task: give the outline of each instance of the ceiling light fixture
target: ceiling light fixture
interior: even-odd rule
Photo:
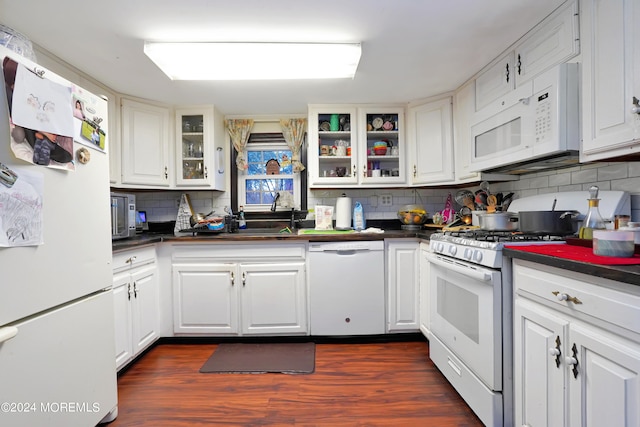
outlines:
[[[145,42],[144,52],[171,80],[275,80],[300,79],[354,78],[361,55],[361,43],[248,43],[232,42],[226,43],[192,42],[185,43],[175,42]]]

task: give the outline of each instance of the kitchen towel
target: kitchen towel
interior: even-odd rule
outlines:
[[[314,372],[315,366],[315,342],[305,343],[220,343],[213,354],[200,369],[200,373],[277,373],[300,374],[310,374]]]
[[[567,259],[591,264],[608,265],[633,265],[640,264],[640,255],[636,254],[632,257],[627,258],[621,257],[613,257],[601,256],[593,254],[593,250],[589,247],[561,244],[544,244],[542,245],[504,245],[510,249]]]

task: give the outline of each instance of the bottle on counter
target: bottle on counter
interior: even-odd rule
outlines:
[[[599,189],[597,186],[593,186],[589,189],[590,197],[588,200],[589,209],[579,233],[579,237],[583,239],[593,239],[593,230],[601,229],[605,229],[606,225],[599,211],[599,202],[598,195]]]
[[[246,229],[247,227],[245,216],[243,209],[243,206],[240,206],[239,208],[238,223],[238,228],[241,229]]]

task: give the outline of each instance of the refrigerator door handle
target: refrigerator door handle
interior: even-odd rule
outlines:
[[[18,332],[18,328],[13,326],[8,326],[10,327],[6,327],[0,328],[0,344],[16,336]]]

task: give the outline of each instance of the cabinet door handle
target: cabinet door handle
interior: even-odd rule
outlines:
[[[224,160],[223,151],[222,147],[217,147],[216,149],[217,157],[216,162],[217,160],[217,170],[218,174],[220,174],[224,173]]]
[[[521,56],[522,55],[518,54],[517,59],[517,74],[520,75],[521,75],[522,64],[521,60]]]
[[[352,176],[355,177],[356,177],[357,170],[357,166],[355,164],[351,165],[353,166]]]
[[[208,171],[207,166],[205,166],[204,171],[204,177],[205,179],[208,178]]]
[[[560,291],[553,291],[552,294],[556,296],[559,302],[560,301],[567,301],[571,302],[575,304],[582,304],[582,303],[578,298],[570,296],[569,294],[558,292]]]
[[[560,338],[558,335],[555,340],[556,346],[549,349],[549,354],[553,357],[555,357],[555,361],[557,368],[560,368],[560,364],[561,364],[560,358],[562,353],[560,349],[561,347],[561,343]]]
[[[14,326],[9,326],[1,328],[0,329],[0,344],[9,340],[16,336],[18,332],[18,328]]]
[[[168,179],[168,167],[166,166],[165,165],[164,170],[165,179]]]
[[[416,178],[417,176],[417,165],[414,164],[413,167],[413,177]]]
[[[363,177],[366,177],[367,175],[367,169],[366,165],[363,165]]]
[[[242,286],[244,287],[246,284],[246,274],[244,271],[242,274]]]
[[[578,353],[576,344],[574,343],[571,349],[572,353],[572,355],[565,358],[565,363],[570,366],[572,366],[572,372],[574,376],[574,378],[577,378],[579,372],[578,371],[578,364],[579,366],[578,357]]]
[[[235,282],[235,277],[234,272],[232,272],[230,273],[231,281],[231,286],[234,286]]]
[[[132,299],[131,298],[131,285],[129,282],[127,285],[127,292],[128,300]]]
[[[507,84],[509,82],[510,74],[509,68],[509,64],[507,62],[506,67],[505,73],[506,79]]]
[[[135,281],[133,286],[134,292],[134,298],[137,298],[137,292],[138,292],[137,288],[137,284]]]

